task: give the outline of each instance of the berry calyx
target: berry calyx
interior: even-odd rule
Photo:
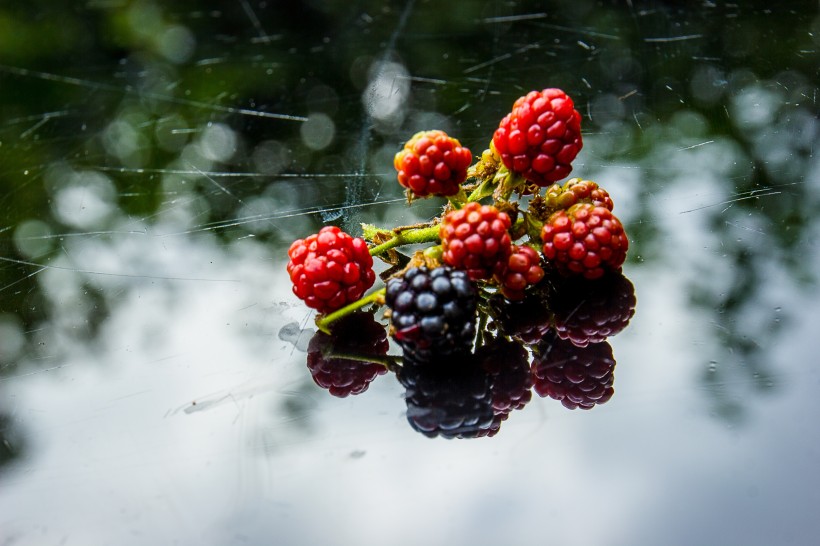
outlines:
[[[373,269],[373,260],[363,239],[352,237],[335,226],[326,226],[316,234],[294,241],[289,248],[288,254],[290,259],[287,265],[287,271],[293,284],[293,293],[305,302],[307,306],[316,310],[320,313],[327,313],[338,309],[361,298],[365,291],[375,282],[375,273]]]
[[[512,243],[508,231],[511,225],[510,216],[491,205],[482,205],[473,201],[460,209],[448,212],[444,217],[440,226],[440,235],[443,251],[442,260],[447,264],[457,269],[465,270],[472,280],[488,279],[499,266],[509,255],[512,249]]]
[[[589,280],[601,277],[607,271],[619,271],[625,260],[628,247],[628,241],[621,223],[608,209],[586,203],[579,203],[566,210],[560,210],[551,215],[542,228],[543,254],[549,264],[563,275],[581,275]]]
[[[472,155],[469,149],[462,146],[458,140],[449,136],[444,131],[433,130],[416,133],[394,157],[394,166],[398,173],[398,182],[418,197],[424,197],[429,195],[450,196],[457,194],[461,183],[467,178],[467,170],[472,161]]]
[[[511,112],[502,119],[493,136],[493,144],[507,168],[539,186],[544,187],[567,176],[572,170],[571,163],[583,146],[580,126],[581,116],[575,108],[572,99],[561,90],[552,88],[539,91],[533,91],[515,101]]]
[[[539,253],[527,245],[514,245],[509,255],[498,267],[495,277],[499,284],[503,295],[509,300],[513,301],[524,299],[525,291],[527,287],[534,285],[541,281],[544,275],[544,271],[540,265],[541,259]]]
[[[387,283],[385,298],[386,303],[391,310],[391,323],[395,340],[405,352],[427,360],[435,355],[467,352],[471,349],[476,330],[477,291],[465,272],[447,267],[429,268],[422,266],[408,269],[402,277],[391,278]]]
[[[375,378],[386,373],[387,369],[384,365],[368,361],[368,358],[378,359],[386,355],[389,349],[385,328],[373,318],[370,313],[358,312],[346,316],[334,323],[330,335],[320,331],[312,337],[307,350],[307,365],[316,384],[325,389],[333,396],[343,397],[363,393]]]

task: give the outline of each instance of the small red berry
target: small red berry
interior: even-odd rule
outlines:
[[[488,279],[499,266],[509,255],[512,249],[512,243],[508,230],[511,225],[510,217],[493,206],[470,202],[461,209],[450,211],[444,216],[440,228],[440,234],[443,250],[442,260],[453,268],[465,270],[472,280]]]
[[[545,89],[539,92],[532,91],[516,100],[510,113],[502,119],[493,137],[493,144],[506,167],[539,186],[544,187],[567,176],[572,171],[571,163],[583,146],[580,125],[581,118],[570,97],[560,89]]]
[[[566,209],[578,203],[587,203],[606,208],[611,211],[614,206],[613,202],[607,191],[600,187],[597,183],[579,178],[572,178],[562,185],[554,184],[546,190],[545,200],[548,206],[552,209]]]
[[[540,265],[540,256],[535,250],[528,246],[513,245],[511,253],[498,267],[495,277],[501,287],[501,291],[506,298],[511,301],[524,299],[525,289],[540,282],[544,275],[544,271]]]
[[[605,271],[619,271],[625,260],[628,245],[628,241],[621,223],[608,209],[586,203],[579,203],[566,210],[560,210],[551,215],[542,228],[543,253],[547,263],[566,276],[581,275],[588,279],[595,279],[601,277]]]
[[[290,260],[287,266],[287,271],[293,284],[293,291],[296,296],[305,301],[306,305],[322,313],[331,312],[359,299],[375,280],[372,258],[364,239],[352,237],[335,226],[326,226],[317,234],[293,242],[288,252]]]
[[[458,140],[439,130],[432,130],[416,133],[394,157],[394,166],[398,173],[398,181],[404,187],[410,189],[415,196],[422,197],[430,195],[449,196],[458,193],[460,184],[467,178],[467,170],[473,160],[469,149],[462,146]]]

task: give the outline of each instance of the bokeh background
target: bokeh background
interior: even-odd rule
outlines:
[[[530,541],[568,545],[811,544],[820,531],[816,510],[820,500],[816,335],[820,331],[818,106],[820,19],[817,2],[464,1],[152,2],[148,0],[35,0],[0,3],[0,544],[487,544]],[[624,272],[636,286],[637,312],[627,331],[611,339],[617,365],[613,400],[588,412],[569,411],[551,399],[535,399],[490,438],[462,441],[425,438],[407,426],[402,388],[390,373],[359,396],[335,399],[314,384],[304,362],[314,316],[292,295],[284,269],[289,242],[333,223],[357,235],[360,221],[392,226],[428,219],[440,213],[441,200],[406,203],[392,168],[392,156],[416,130],[443,128],[479,155],[516,97],[543,87],[559,87],[571,94],[580,112],[585,143],[572,172],[608,189],[632,242]]]

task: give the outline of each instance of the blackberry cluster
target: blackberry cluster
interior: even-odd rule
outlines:
[[[334,324],[330,335],[320,331],[311,338],[307,353],[307,366],[316,384],[330,392],[334,396],[343,397],[363,393],[375,378],[386,373],[387,369],[384,365],[365,361],[369,357],[377,359],[387,354],[389,345],[384,327],[369,313],[359,312],[344,317]],[[356,355],[356,359],[347,358],[343,355]]]
[[[399,382],[406,388],[407,419],[412,428],[428,437],[459,438],[473,438],[492,435],[499,429],[494,411],[490,377],[474,360],[473,355],[462,353],[448,358],[440,357],[418,360],[405,354],[404,364],[398,373]]]
[[[429,269],[425,266],[409,268],[403,276],[390,279],[387,283],[385,301],[390,310],[394,338],[406,354],[419,358],[428,359],[434,356],[470,351],[476,331],[477,291],[465,271],[453,269],[445,266]]]

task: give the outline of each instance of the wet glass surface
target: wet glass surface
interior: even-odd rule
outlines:
[[[565,544],[810,544],[820,531],[816,511],[820,498],[816,337],[820,329],[818,108],[820,21],[816,2],[460,2],[189,2],[35,0],[0,4],[0,544],[472,544],[550,542]],[[443,199],[418,200],[409,208],[392,166],[393,155],[415,131],[443,128],[479,155],[517,96],[555,86],[570,94],[582,116],[584,144],[572,172],[608,189],[631,240],[624,274],[633,285],[638,308],[627,329],[608,340],[616,362],[613,398],[585,412],[536,394],[489,438],[429,438],[408,425],[423,403],[409,398],[395,373],[376,374],[365,393],[338,399],[315,384],[306,365],[315,317],[293,294],[285,268],[290,242],[333,224],[358,236],[361,222],[390,226],[426,221],[440,213]]]

